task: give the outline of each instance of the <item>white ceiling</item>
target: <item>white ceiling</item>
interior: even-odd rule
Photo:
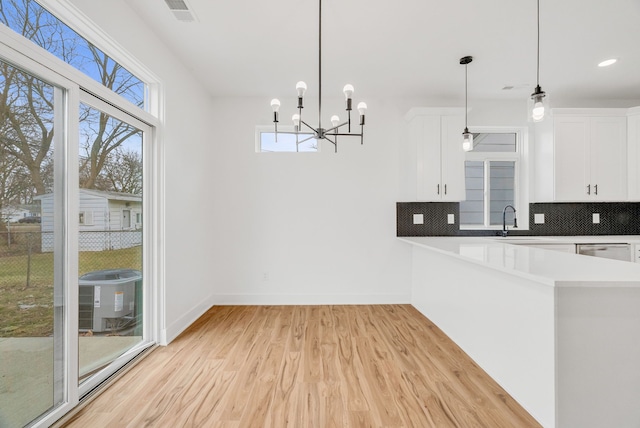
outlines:
[[[469,66],[469,98],[498,100],[526,98],[534,89],[536,76],[536,0],[394,0],[323,0],[323,96],[340,96],[344,83],[352,83],[356,89],[356,99],[392,96],[464,100],[464,67],[458,63],[461,56],[472,55],[475,59]],[[179,22],[162,0],[128,0],[132,7],[214,96],[255,96],[267,98],[293,96],[297,80],[306,80],[310,95],[317,94],[318,48],[318,0],[185,0],[198,20],[192,23]],[[552,99],[592,101],[613,100],[632,105],[640,100],[640,0],[541,0],[541,57],[540,84]],[[619,60],[609,68],[598,68],[596,63],[612,57]],[[515,86],[513,90],[502,90],[506,86]]]

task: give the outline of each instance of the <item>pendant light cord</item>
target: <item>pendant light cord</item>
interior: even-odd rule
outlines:
[[[467,108],[468,100],[468,96],[467,81],[468,79],[467,74],[467,70],[468,64],[465,64],[465,131],[468,129],[467,122],[468,106]]]
[[[318,106],[319,104],[318,113],[318,128],[321,128],[321,109],[322,89],[321,85],[322,79],[321,80],[322,68],[322,35],[321,37],[322,31],[322,0],[319,0],[319,39],[318,43],[319,49],[318,74],[319,82],[319,97]]]
[[[540,61],[540,9],[539,4],[540,6],[540,0],[537,0],[537,86],[539,87]]]

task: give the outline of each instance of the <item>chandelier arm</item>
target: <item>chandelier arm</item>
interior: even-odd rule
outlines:
[[[296,142],[297,146],[298,145],[311,139],[317,138],[314,136],[316,135],[311,135],[313,136],[310,136],[301,140],[297,141]]]
[[[301,119],[301,123],[308,127],[311,130],[315,132],[317,132],[317,130],[310,125],[305,122],[302,120]]]
[[[329,128],[325,130],[325,133],[329,133],[330,132],[338,129],[343,126],[347,124],[348,122],[345,121],[345,122],[333,127]]]
[[[364,135],[361,133],[332,133],[331,136],[348,136],[361,137]]]
[[[325,135],[324,138],[324,139],[328,141],[334,145],[334,152],[337,153],[337,137],[335,141],[333,141]],[[337,134],[332,134],[335,135]]]

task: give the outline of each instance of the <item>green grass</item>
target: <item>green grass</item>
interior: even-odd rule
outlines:
[[[37,253],[31,255],[31,260],[29,286],[27,286],[27,271],[28,259],[27,255],[0,257],[0,337],[29,337],[48,336],[53,333],[53,253]],[[119,250],[113,250],[97,252],[80,252],[79,257],[79,274],[106,269],[129,268],[142,270],[141,246]]]

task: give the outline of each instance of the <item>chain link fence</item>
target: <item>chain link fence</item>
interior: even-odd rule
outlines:
[[[10,231],[0,233],[0,287],[12,285],[18,285],[16,276],[23,276],[19,283],[25,287],[30,287],[33,278],[41,278],[50,274],[52,278],[54,239],[53,232],[23,232]],[[134,257],[131,251],[114,251],[125,250],[142,246],[142,230],[126,231],[95,231],[79,232],[78,244],[80,253],[80,274],[86,273],[83,268],[91,269],[102,266],[106,269],[117,268],[130,268],[141,269],[139,262],[139,257]],[[109,257],[104,257],[107,252]]]
[[[38,227],[17,227],[0,233],[0,337],[37,336],[46,336],[51,334],[53,329],[54,261],[54,232],[41,232]],[[124,231],[81,231],[78,238],[79,258],[79,275],[107,269],[131,269],[142,270],[142,230],[126,230]]]

